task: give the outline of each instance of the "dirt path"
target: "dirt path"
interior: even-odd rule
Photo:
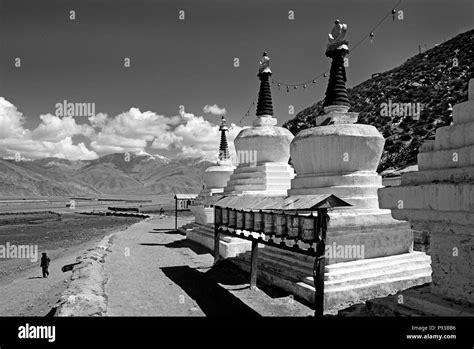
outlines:
[[[45,316],[52,308],[68,284],[71,276],[70,272],[65,273],[61,271],[63,265],[74,263],[77,257],[84,251],[96,245],[100,239],[95,239],[71,249],[61,257],[53,259],[49,269],[50,274],[48,278],[42,278],[41,268],[29,268],[21,272],[15,276],[15,280],[0,286],[0,316]]]
[[[116,228],[104,229],[104,232],[86,242],[68,248],[55,250],[49,250],[48,253],[52,260],[49,270],[50,274],[48,278],[42,278],[41,267],[29,267],[20,271],[16,271],[1,280],[0,285],[0,316],[46,316],[51,310],[69,283],[72,272],[62,272],[61,268],[65,265],[76,262],[76,258],[88,249],[96,246],[103,236],[123,229],[115,227]]]
[[[266,287],[265,292],[260,290],[249,290],[248,275],[226,261],[213,266],[213,258],[209,251],[185,239],[185,237],[173,231],[174,218],[169,217],[164,219],[155,219],[143,221],[125,230],[114,235],[112,248],[105,261],[105,269],[108,279],[106,286],[106,292],[108,300],[107,316],[221,316],[244,317],[275,316],[306,316],[314,314],[311,309],[297,302],[290,296],[278,290]],[[181,218],[179,225],[189,222],[190,218]]]

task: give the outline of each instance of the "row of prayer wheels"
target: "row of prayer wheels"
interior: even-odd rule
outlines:
[[[215,224],[220,227],[227,227],[236,230],[253,232],[283,239],[300,240],[306,243],[310,243],[317,242],[317,234],[318,230],[317,223],[317,216],[311,213],[306,215],[285,213],[272,211],[250,211],[227,208],[216,207],[215,218]]]

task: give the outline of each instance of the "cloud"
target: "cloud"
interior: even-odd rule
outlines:
[[[0,98],[0,157],[11,157],[18,153],[22,158],[31,159],[49,157],[67,158],[71,160],[84,159],[93,159],[99,157],[96,153],[89,150],[83,142],[74,145],[71,136],[78,134],[90,135],[92,129],[87,125],[77,125],[74,120],[70,120],[67,118],[58,121],[55,116],[48,114],[40,116],[41,122],[36,129],[32,132],[24,127],[24,119],[22,114],[13,104],[1,97]]]
[[[44,115],[40,115],[41,122],[37,128],[32,131],[32,138],[36,140],[55,142],[58,142],[68,137],[76,135],[82,135],[89,137],[95,132],[91,126],[85,124],[81,125],[76,124],[75,120],[72,116],[60,117],[50,114],[46,114]]]
[[[185,157],[201,157],[207,160],[216,161],[219,150],[220,137],[219,126],[206,120],[201,116],[195,116],[194,114],[182,112],[181,115],[182,123],[167,134],[162,136],[154,141],[151,147],[159,149],[165,146],[178,150],[178,156]],[[231,123],[230,130],[227,135],[228,142],[231,154],[235,154],[235,150],[233,141],[242,128]]]
[[[12,135],[25,136],[30,132],[23,128],[24,120],[22,113],[17,110],[16,106],[15,106],[4,98],[0,96],[0,138],[4,138],[8,137]]]
[[[129,110],[112,117],[104,113],[100,113],[88,118],[86,123],[78,124],[72,116],[60,117],[50,114],[40,115],[40,122],[32,131],[25,127],[25,120],[21,112],[11,103],[0,96],[0,157],[11,157],[18,153],[24,158],[31,159],[50,157],[66,158],[72,160],[85,159],[93,159],[110,153],[144,151],[150,149],[167,150],[179,157],[201,157],[207,160],[216,161],[219,150],[220,134],[218,125],[192,113],[181,112],[177,115],[168,117],[151,111],[142,111],[134,107]],[[231,123],[227,138],[231,154],[235,154],[233,141],[241,128]],[[207,105],[202,109],[206,112],[221,115],[226,110],[215,105],[211,106]],[[80,143],[74,145],[74,139],[81,139]]]
[[[164,136],[168,134],[173,126],[180,122],[179,117],[167,117],[150,111],[142,112],[137,108],[131,108],[130,110],[122,113],[112,118],[105,115],[92,117],[88,119],[94,126],[99,128],[97,134],[92,137],[91,147],[96,151],[100,153],[120,152],[144,150],[147,146],[149,142],[153,142],[157,137],[161,137],[161,141],[162,149],[167,147],[172,140],[165,142],[168,138]]]
[[[216,104],[212,105],[205,105],[203,108],[203,112],[219,116],[224,115],[226,114],[226,110],[225,108],[221,108]]]

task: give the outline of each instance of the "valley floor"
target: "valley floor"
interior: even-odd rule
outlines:
[[[4,224],[0,226],[0,245],[34,245],[38,246],[39,259],[42,252],[46,252],[51,260],[49,278],[43,278],[39,261],[33,262],[27,259],[0,259],[0,316],[44,316],[49,313],[69,283],[71,272],[62,272],[61,268],[65,265],[77,262],[76,258],[86,250],[95,246],[104,236],[121,230],[139,221],[139,219],[116,217],[104,217],[86,216],[74,214],[64,214],[58,217],[47,218],[40,221],[18,224]]]

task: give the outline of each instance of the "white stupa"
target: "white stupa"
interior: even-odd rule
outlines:
[[[289,145],[294,137],[289,130],[276,126],[277,120],[273,116],[271,89],[269,79],[271,75],[270,62],[266,52],[264,52],[259,71],[260,86],[256,116],[252,127],[246,128],[239,133],[234,142],[237,154],[238,166],[230,178],[224,190],[224,194],[229,195],[249,194],[254,195],[270,195],[285,196],[291,184],[291,180],[294,176],[294,169],[288,164],[289,158]]]
[[[213,199],[208,199],[214,195],[222,193],[229,179],[235,168],[231,161],[229,149],[226,137],[226,133],[229,130],[223,115],[219,129],[221,135],[218,160],[217,165],[207,168],[204,175],[204,181],[205,185],[195,201],[193,206],[191,206],[191,210],[195,217],[195,222],[199,224],[214,224],[214,209],[212,206]]]

